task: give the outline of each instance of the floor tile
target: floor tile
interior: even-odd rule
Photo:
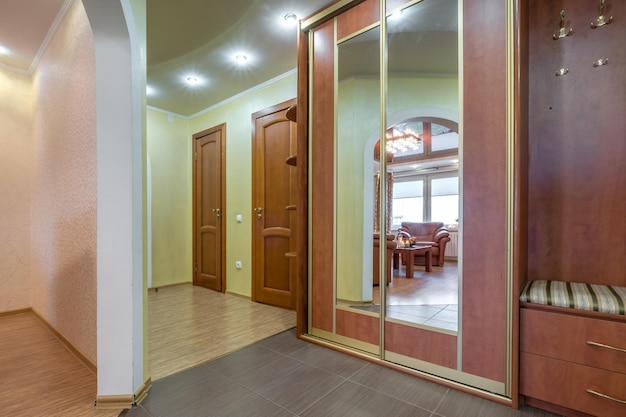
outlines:
[[[303,364],[302,362],[286,356],[282,356],[280,360],[273,362],[273,365],[269,367],[264,367],[254,371],[241,375],[235,379],[236,382],[245,386],[254,391],[258,390],[291,373]]]
[[[448,417],[518,417],[522,416],[531,417],[558,417],[553,414],[540,410],[528,407],[521,410],[516,410],[504,405],[489,401],[455,390],[449,390],[444,397],[440,406],[434,411],[438,414]]]
[[[437,407],[448,390],[446,387],[439,385],[380,366],[373,364],[369,364],[350,378],[351,381],[361,384],[395,398],[399,399],[416,406],[429,410],[434,411]]]
[[[257,387],[254,391],[275,403],[297,414],[301,412],[333,390],[345,381],[345,379],[319,368],[308,365],[304,363],[301,363],[289,373],[278,379],[261,386]]]
[[[152,414],[148,413],[141,405],[132,409],[126,410],[122,412],[119,416],[120,417],[153,417]]]
[[[369,363],[364,360],[323,347],[308,343],[306,346],[290,354],[289,356],[313,366],[315,366],[345,378],[349,377]]]
[[[270,365],[275,361],[279,360],[279,355],[275,352],[257,344],[254,344],[228,355],[222,357],[210,362],[209,366],[218,372],[231,378],[236,378],[264,367]]]
[[[431,412],[404,402],[350,381],[346,382],[326,396],[312,407],[304,411],[301,415],[303,417],[320,417],[324,416],[333,417],[337,416],[350,417],[430,417]]]
[[[260,342],[259,345],[284,354],[289,354],[309,344],[310,343],[297,338],[295,329],[291,329],[268,338]]]

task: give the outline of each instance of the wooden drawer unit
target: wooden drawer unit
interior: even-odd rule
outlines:
[[[579,412],[601,417],[626,416],[626,322],[586,316],[558,312],[531,308],[522,308],[520,314],[520,393],[528,398],[572,410],[572,416]],[[615,319],[622,320],[623,316]]]
[[[520,392],[524,395],[566,408],[583,412],[597,417],[621,417],[626,416],[626,403],[617,402],[626,400],[626,374],[618,373],[547,357],[522,352],[520,356],[521,363],[520,382]]]
[[[520,327],[521,331],[520,346],[521,351],[564,360],[626,374],[626,323],[605,320],[538,310],[522,308],[520,315]]]

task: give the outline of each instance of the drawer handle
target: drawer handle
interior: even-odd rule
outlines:
[[[608,399],[612,401],[617,402],[621,404],[626,404],[626,402],[625,400],[621,400],[595,391],[590,389],[586,389],[586,392],[603,398]]]
[[[589,345],[605,348],[618,351],[624,353],[626,353],[626,349],[619,348],[604,344],[592,341],[587,341],[586,343]]]

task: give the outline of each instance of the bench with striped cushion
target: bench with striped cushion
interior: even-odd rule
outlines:
[[[549,280],[535,280],[527,283],[520,296],[520,301],[530,303],[562,307],[620,315],[626,315],[626,287],[579,283]]]

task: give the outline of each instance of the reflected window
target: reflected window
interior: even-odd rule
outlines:
[[[459,212],[459,180],[458,173],[449,173],[445,176],[417,175],[395,181],[393,188],[393,207],[392,228],[396,229],[404,222],[422,222],[437,221],[446,224],[458,224]]]

